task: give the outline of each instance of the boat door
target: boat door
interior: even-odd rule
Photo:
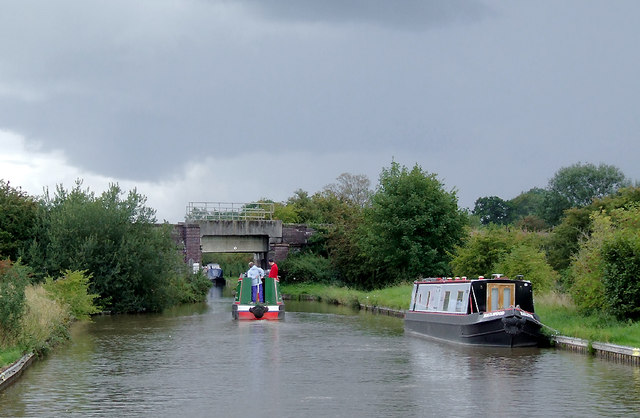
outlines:
[[[488,311],[494,311],[507,308],[514,305],[515,301],[515,283],[487,283],[487,303]]]

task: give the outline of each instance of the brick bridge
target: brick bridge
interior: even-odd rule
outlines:
[[[190,264],[197,263],[202,264],[202,253],[253,253],[255,260],[266,269],[266,262],[270,257],[277,261],[285,259],[290,251],[301,248],[306,245],[314,230],[302,224],[284,224],[279,220],[212,220],[202,219],[178,224],[174,226],[176,242],[182,246],[186,262]]]

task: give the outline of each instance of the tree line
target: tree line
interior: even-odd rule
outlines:
[[[370,290],[410,281],[420,277],[473,276],[501,273],[512,276],[523,274],[538,290],[567,292],[584,311],[612,313],[620,317],[640,315],[640,291],[632,280],[640,274],[639,190],[617,167],[579,163],[558,170],[545,188],[535,188],[507,201],[496,196],[478,198],[472,212],[459,207],[456,189],[447,190],[436,174],[425,171],[417,164],[410,168],[393,161],[382,170],[375,188],[366,176],[345,173],[313,195],[299,188],[286,202],[274,202],[275,217],[289,223],[306,223],[317,230],[306,249],[290,256],[280,265],[284,282],[313,281]],[[54,194],[35,199],[1,181],[0,186],[0,257],[21,262],[30,268],[30,281],[40,283],[65,271],[81,271],[90,276],[87,290],[103,308],[119,312],[157,311],[181,301],[197,300],[205,295],[207,284],[188,272],[171,236],[171,225],[156,225],[155,211],[145,206],[146,199],[134,190],[125,195],[116,184],[97,197],[79,182],[69,191],[59,185]]]
[[[0,258],[29,268],[29,282],[42,284],[48,278],[55,279],[67,271],[84,273],[88,278],[88,292],[98,295],[96,301],[100,308],[114,312],[134,312],[157,311],[184,301],[204,300],[210,283],[205,278],[190,273],[172,236],[173,228],[168,224],[156,225],[155,210],[146,206],[146,198],[133,190],[126,194],[115,183],[98,196],[78,181],[69,191],[60,184],[52,195],[47,190],[42,197],[32,197],[0,179]]]
[[[472,211],[458,207],[456,190],[447,190],[435,174],[426,172],[418,165],[408,168],[392,161],[389,167],[383,168],[375,189],[366,176],[344,173],[334,182],[313,195],[298,189],[286,202],[276,203],[275,216],[285,222],[307,223],[317,229],[308,248],[287,258],[280,266],[284,282],[314,281],[366,289],[373,289],[411,281],[420,277],[476,276],[500,273],[513,277],[522,274],[533,283],[538,292],[558,291],[571,295],[577,306],[584,312],[613,314],[621,318],[636,318],[640,316],[640,286],[635,279],[640,276],[640,189],[615,166],[578,163],[558,170],[545,188],[534,188],[510,200],[494,196],[478,198]]]

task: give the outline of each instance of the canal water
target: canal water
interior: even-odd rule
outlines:
[[[96,317],[93,323],[74,326],[72,342],[31,365],[18,382],[0,394],[0,416],[56,417],[65,416],[92,417],[315,417],[534,416],[640,416],[640,368],[609,362],[570,352],[551,349],[483,349],[462,347],[403,334],[403,320],[317,303],[288,301],[285,321],[232,321],[230,309],[231,299],[212,289],[207,304],[181,307],[159,315],[132,315]]]

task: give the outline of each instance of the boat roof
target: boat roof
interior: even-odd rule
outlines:
[[[503,276],[500,274],[495,274],[490,278],[486,278],[482,276],[475,278],[469,278],[465,276],[457,277],[446,277],[424,278],[419,279],[413,282],[416,284],[435,284],[458,283],[468,283],[480,281],[489,281],[512,282],[528,282],[530,281],[524,280],[522,276],[516,276],[516,279],[510,279],[509,277]]]

